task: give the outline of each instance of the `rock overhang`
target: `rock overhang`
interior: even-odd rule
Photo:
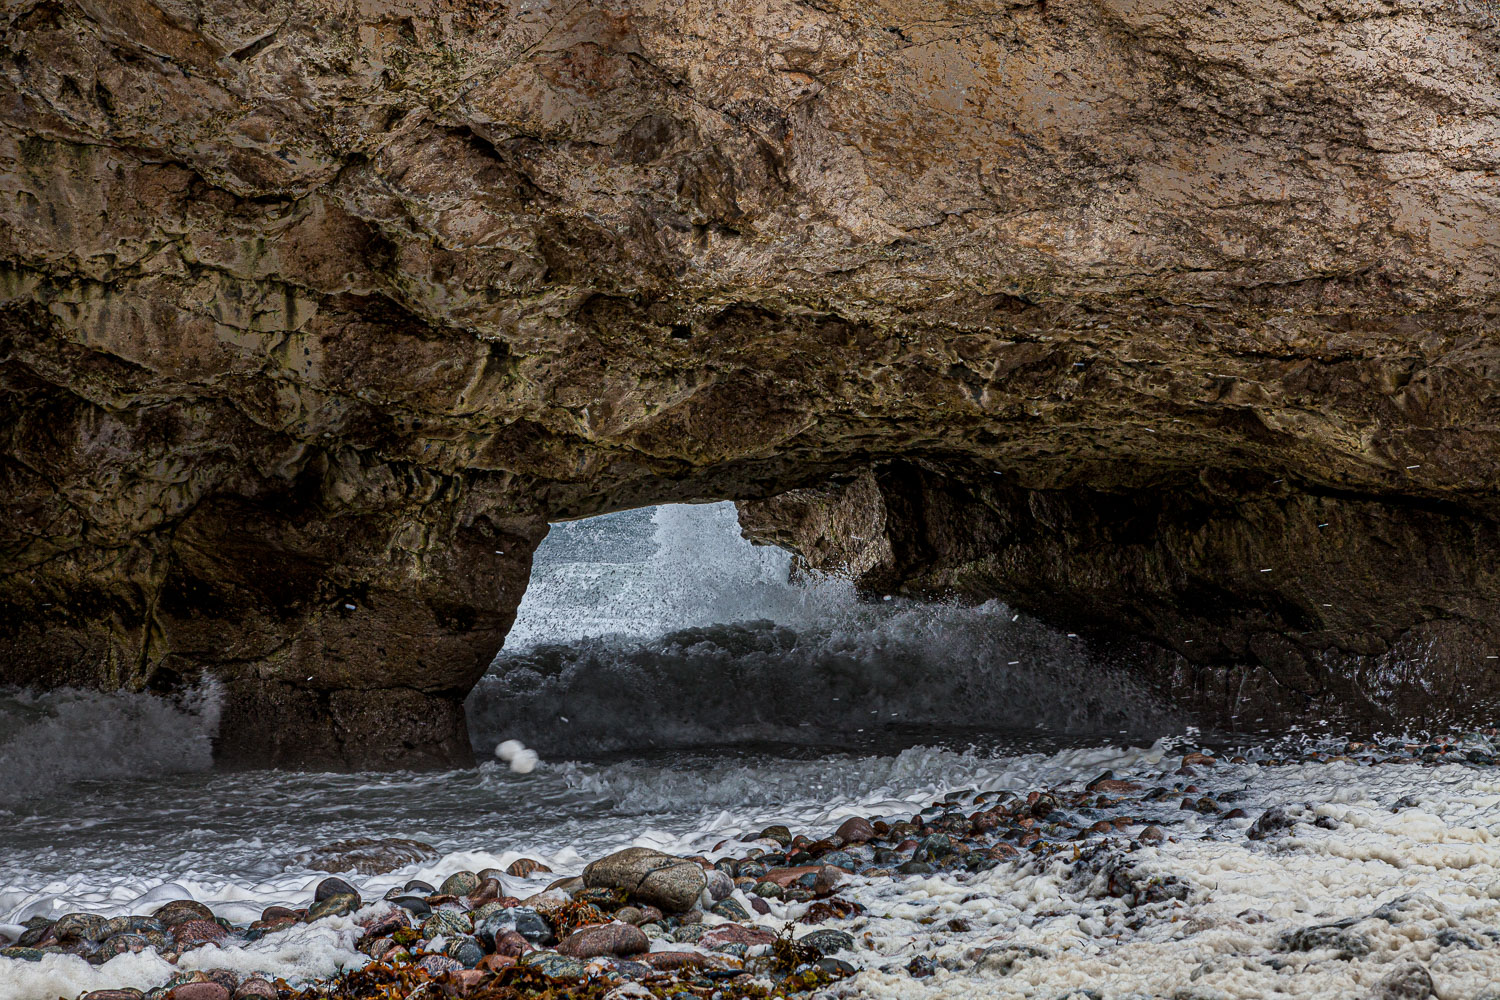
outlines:
[[[1321,650],[1386,657],[1411,633],[1415,655],[1385,666],[1421,685],[1424,648],[1481,651],[1489,575],[1476,554],[1493,528],[1500,220],[1492,16],[1474,5],[1246,3],[1224,18],[1205,9],[1077,2],[1000,7],[770,3],[747,18],[691,5],[413,4],[399,16],[302,0],[272,14],[201,2],[21,3],[7,13],[1,55],[0,172],[10,196],[0,209],[0,641],[9,682],[141,687],[212,673],[237,692],[228,741],[244,759],[352,761],[358,726],[417,717],[384,758],[462,759],[453,705],[501,644],[546,520],[670,500],[751,499],[907,468],[922,485],[885,492],[935,564],[891,577],[914,590],[1026,598],[1015,568],[1040,555],[1087,568],[1070,528],[1024,549],[985,534],[1014,564],[1003,574],[971,552],[980,526],[1022,510],[1092,524],[1089,546],[1155,561],[1204,557],[1198,533],[1244,543],[1198,567],[1202,587],[1143,585],[1131,599],[1048,602],[1182,655],[1181,608],[1216,607],[1258,636],[1309,630],[1308,599],[1241,572],[1265,544],[1319,554],[1319,581],[1343,560],[1372,596]],[[1263,701],[1316,699],[1326,687],[1245,640],[1225,655],[1281,672]],[[1356,556],[1301,540],[1301,521],[1336,503]],[[312,740],[259,733],[260,718],[295,718]],[[1121,531],[1165,517],[1174,525],[1161,545]],[[1383,647],[1349,650],[1365,623]]]

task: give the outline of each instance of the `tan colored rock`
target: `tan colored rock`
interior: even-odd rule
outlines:
[[[643,847],[632,847],[613,853],[586,866],[582,876],[586,887],[624,889],[634,900],[659,907],[665,912],[672,913],[687,911],[697,902],[707,883],[703,869],[695,862]]]
[[[242,763],[438,767],[471,760],[460,701],[504,641],[547,521],[662,501],[770,498],[901,459],[937,478],[915,496],[948,497],[941,511],[863,504],[746,524],[884,588],[1022,598],[1032,569],[1054,567],[1034,599],[1067,625],[1146,641],[1166,683],[1304,709],[1396,677],[1402,690],[1490,683],[1472,663],[1496,654],[1491,573],[1500,415],[1500,198],[1494,12],[1482,2],[1248,0],[1223,11],[1207,5],[1078,0],[1023,5],[767,0],[747,10],[688,3],[409,3],[400,10],[301,0],[262,9],[220,0],[136,0],[83,6],[25,1],[8,6],[0,39],[0,683],[164,689],[209,673],[226,687],[220,757]],[[1224,649],[1193,653],[1212,604],[1233,617]],[[1017,520],[1036,529],[995,556],[972,556]],[[1104,592],[1120,573],[1141,575],[1115,603]],[[1282,555],[1269,579],[1251,562]]]

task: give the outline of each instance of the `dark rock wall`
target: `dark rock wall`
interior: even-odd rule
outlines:
[[[209,671],[231,687],[225,742],[237,759],[353,763],[349,726],[380,719],[368,758],[463,759],[454,703],[502,642],[545,520],[671,500],[767,497],[898,458],[946,469],[1004,470],[1030,489],[1127,494],[1219,474],[1234,483],[1283,481],[1299,511],[1347,493],[1400,519],[1431,508],[1494,516],[1500,267],[1500,44],[1493,5],[1469,0],[1254,0],[1218,5],[1088,0],[976,5],[961,2],[509,3],[424,0],[385,6],[298,0],[260,6],[216,0],[18,0],[0,11],[0,682],[167,688]],[[1260,584],[1224,579],[1223,600],[1254,602]],[[1413,580],[1400,601],[1447,608]]]
[[[1485,515],[1441,502],[1398,503],[1329,490],[1211,473],[1131,491],[1092,488],[1030,489],[983,470],[934,470],[896,463],[872,469],[845,483],[740,505],[747,536],[793,549],[805,568],[849,575],[863,592],[977,602],[997,597],[1040,619],[1085,634],[1101,652],[1147,672],[1167,696],[1224,726],[1342,719],[1353,723],[1466,722],[1492,718],[1500,703],[1500,525]]]

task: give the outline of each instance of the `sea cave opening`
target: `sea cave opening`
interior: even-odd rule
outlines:
[[[466,700],[467,725],[477,758],[483,759],[505,741],[519,740],[545,758],[661,758],[681,754],[776,752],[805,757],[837,752],[898,753],[913,746],[1038,748],[1102,739],[1148,743],[1183,724],[1137,681],[1100,660],[1078,636],[1039,623],[1000,602],[916,601],[894,595],[862,594],[846,575],[809,570],[784,549],[746,540],[732,502],[662,505],[556,523],[535,553],[530,582],[504,647]]]

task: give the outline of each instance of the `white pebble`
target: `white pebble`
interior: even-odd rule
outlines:
[[[509,762],[515,758],[518,754],[526,749],[523,743],[518,740],[506,740],[497,745],[494,752],[496,757],[502,761]]]
[[[510,770],[517,774],[529,774],[535,769],[539,762],[539,756],[535,751],[528,749],[521,749],[509,762]]]

